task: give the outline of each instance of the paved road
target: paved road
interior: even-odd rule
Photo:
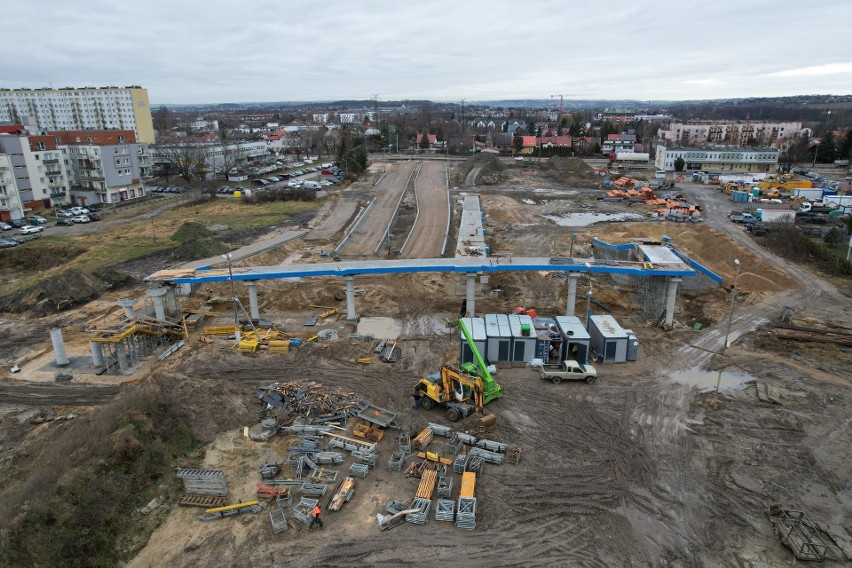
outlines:
[[[447,231],[450,212],[446,182],[445,164],[437,162],[423,162],[421,169],[416,181],[417,217],[407,242],[401,256],[405,258],[435,258],[441,255]]]
[[[367,213],[360,221],[343,247],[337,252],[341,255],[354,256],[372,256],[380,240],[383,236],[398,205],[410,176],[418,162],[412,161],[387,163],[386,173],[372,191],[376,196],[375,202]]]

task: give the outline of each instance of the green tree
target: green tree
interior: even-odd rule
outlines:
[[[844,136],[837,145],[837,159],[850,159],[852,156],[852,127],[846,131]]]
[[[675,161],[674,163],[675,171],[682,172],[684,169],[686,164],[684,159],[682,157],[678,157]]]
[[[421,134],[421,138],[419,143],[419,147],[422,149],[429,149],[430,146],[428,133],[426,132],[425,132]]]
[[[523,137],[520,132],[516,130],[513,137],[513,148],[516,153],[520,153],[523,148]]]
[[[536,134],[536,125],[534,121],[530,120],[527,125],[527,130],[529,135],[531,136],[535,136]]]
[[[605,141],[609,134],[614,134],[619,132],[619,131],[616,125],[609,121],[603,121],[601,128],[601,139]]]
[[[817,147],[817,160],[821,163],[832,163],[836,158],[836,147],[833,132],[829,130],[823,137]]]

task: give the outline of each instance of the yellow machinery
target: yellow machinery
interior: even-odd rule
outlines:
[[[441,371],[420,379],[415,389],[415,395],[420,395],[420,405],[426,409],[432,409],[437,403],[447,407],[447,414],[449,421],[455,422],[482,410],[483,404],[483,386],[481,378],[468,375],[450,367],[441,367]]]

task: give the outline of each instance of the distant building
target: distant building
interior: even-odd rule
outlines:
[[[597,115],[597,120],[609,122],[621,128],[627,123],[635,120],[636,115],[636,111],[632,109],[619,107],[615,107],[611,108],[607,108]]]
[[[141,143],[154,143],[154,132],[147,90],[137,86],[121,88],[116,87],[44,89],[0,89],[0,122],[22,123],[26,116],[36,121],[38,131],[85,130],[133,130]]]
[[[358,113],[339,113],[339,122],[342,124],[355,124],[359,123],[363,120],[363,116]]]
[[[620,133],[618,134],[609,134],[606,139],[601,143],[601,152],[605,154],[609,154],[613,152],[620,153],[618,152],[631,153],[635,151],[636,134]]]
[[[656,169],[662,171],[675,171],[675,161],[681,157],[685,162],[685,171],[723,172],[771,172],[777,169],[780,152],[777,148],[747,148],[718,146],[694,147],[667,146],[659,143],[656,148],[655,163]]]
[[[810,135],[810,129],[803,128],[801,122],[760,122],[703,121],[686,123],[671,123],[667,129],[660,129],[658,137],[672,143],[683,146],[719,143],[727,143],[739,145],[745,145],[752,141],[756,141],[761,145],[770,145],[780,138],[784,138],[804,133]]]
[[[200,130],[213,131],[215,132],[219,130],[219,120],[211,120],[197,119],[190,124],[190,128],[193,130]]]
[[[312,118],[313,122],[321,124],[326,124],[329,120],[329,113],[313,113]]]

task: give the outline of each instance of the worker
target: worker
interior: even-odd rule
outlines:
[[[318,504],[312,509],[312,516],[311,521],[309,525],[309,529],[311,529],[315,523],[319,525],[320,528],[324,528],[324,524],[321,518],[321,510]]]

